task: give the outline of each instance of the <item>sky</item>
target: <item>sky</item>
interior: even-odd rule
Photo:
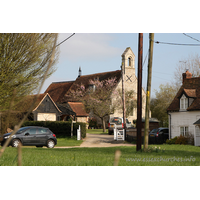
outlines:
[[[42,90],[43,93],[52,82],[69,81],[77,79],[79,67],[81,67],[82,75],[85,75],[103,72],[119,70],[121,65],[121,56],[126,48],[130,46],[135,56],[135,63],[136,75],[137,77],[138,61],[138,33],[74,33],[76,34],[60,45],[60,52],[59,61],[56,66],[57,70],[50,78],[46,80]],[[155,96],[155,90],[159,90],[160,84],[170,83],[174,77],[174,72],[177,66],[181,61],[185,61],[191,55],[199,54],[200,46],[173,45],[165,44],[161,44],[154,43],[153,53],[152,76],[152,87],[151,91],[152,97]],[[156,41],[168,43],[189,44],[200,44],[199,42],[189,37],[190,36],[196,39],[200,40],[200,33],[186,33],[188,36],[182,33],[154,33],[154,40]],[[148,60],[149,38],[149,33],[143,33],[143,63],[142,86],[146,91],[147,83],[147,70]],[[73,34],[71,33],[61,33],[59,36],[58,42],[62,41]]]

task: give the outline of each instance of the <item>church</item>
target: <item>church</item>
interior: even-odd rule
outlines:
[[[76,90],[76,86],[83,84],[87,88],[92,86],[89,83],[90,80],[95,80],[97,79],[101,81],[113,78],[116,78],[117,84],[116,89],[122,89],[122,76],[121,69],[119,70],[109,72],[105,72],[87,75],[83,75],[81,70],[79,67],[79,71],[77,79],[73,81],[59,82],[54,82],[49,85],[44,94],[41,95],[40,101],[33,111],[35,121],[65,121],[69,119],[69,117],[73,117],[78,122],[88,122],[90,115],[85,111],[84,106],[81,102],[71,102],[66,100],[66,94],[71,90]],[[138,81],[135,72],[135,56],[130,47],[128,47],[121,56],[123,65],[122,70],[124,70],[124,83],[125,91],[134,90],[134,95],[133,99],[137,100],[137,83]],[[145,117],[146,94],[143,88],[142,91],[142,117]],[[133,108],[133,109],[127,118],[133,124],[133,120],[137,119],[137,108]],[[122,117],[123,115],[122,110],[116,110],[108,117]]]

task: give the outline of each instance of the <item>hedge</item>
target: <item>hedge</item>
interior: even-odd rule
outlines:
[[[27,121],[28,122],[24,122],[22,126],[38,126],[45,127],[49,128],[52,132],[56,134],[56,137],[66,137],[71,136],[71,122],[61,121]],[[81,128],[81,137],[84,138],[86,137],[86,123],[85,123],[78,122],[73,124],[73,135],[76,136],[77,136],[77,129],[79,128],[79,124]]]

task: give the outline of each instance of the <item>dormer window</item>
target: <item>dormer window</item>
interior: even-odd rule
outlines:
[[[183,94],[181,98],[180,99],[180,110],[186,110],[188,107],[188,98]]]
[[[96,87],[95,86],[94,84],[90,84],[89,86],[89,90],[90,92],[94,92]]]

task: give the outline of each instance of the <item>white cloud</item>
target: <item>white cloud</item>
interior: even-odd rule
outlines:
[[[121,54],[121,50],[118,48],[114,47],[109,44],[113,39],[113,37],[109,34],[105,34],[93,33],[89,34],[85,33],[77,33],[67,41],[60,45],[60,59],[61,61],[64,57],[70,60],[74,60],[78,58],[80,59],[89,60],[87,59],[96,60],[103,59],[112,57]],[[65,39],[71,35],[69,34],[59,34],[59,42],[64,40]]]

